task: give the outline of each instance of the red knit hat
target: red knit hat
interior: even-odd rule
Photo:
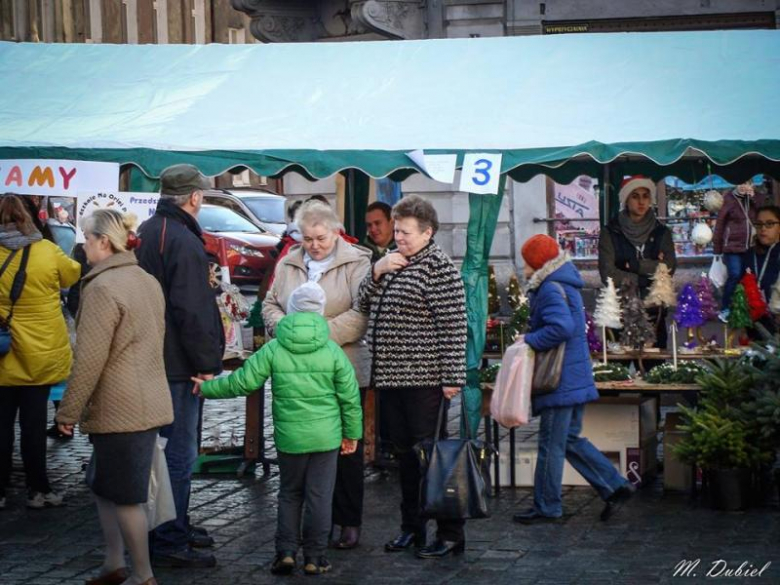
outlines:
[[[526,264],[535,270],[539,269],[546,263],[559,255],[560,249],[556,240],[549,236],[544,234],[537,234],[527,240],[521,249],[521,254]]]

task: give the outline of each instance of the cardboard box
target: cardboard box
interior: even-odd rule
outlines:
[[[588,403],[585,407],[583,422],[582,436],[586,437],[602,451],[621,450],[628,448],[639,448],[657,436],[658,429],[657,410],[657,398],[637,395],[622,395],[614,397],[602,397],[596,402]]]
[[[681,462],[674,456],[673,447],[687,435],[677,427],[682,423],[681,413],[668,413],[666,416],[663,439],[663,452],[664,462],[663,481],[665,490],[676,491],[691,491],[693,479],[691,466]]]
[[[637,485],[654,477],[657,469],[657,418],[656,397],[629,396],[603,397],[599,401],[586,405],[583,418],[583,428],[581,436],[588,438],[613,464],[619,473]],[[537,435],[535,434],[521,442],[517,441],[515,451],[515,465],[516,487],[533,487],[537,455]],[[509,441],[507,437],[500,443],[499,462],[500,467],[499,486],[510,486]],[[589,484],[567,461],[564,465],[563,486],[585,486]],[[491,467],[491,478],[495,481],[493,465]]]

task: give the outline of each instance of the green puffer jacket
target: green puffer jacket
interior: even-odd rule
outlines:
[[[296,313],[284,317],[278,324],[275,338],[250,357],[241,368],[228,376],[205,382],[200,390],[205,398],[230,398],[249,395],[262,388],[269,377],[273,376],[272,382],[274,437],[277,449],[283,453],[296,454],[328,451],[339,448],[343,438],[362,439],[362,412],[358,387],[353,367],[343,351],[335,342],[329,340],[329,329],[325,319],[316,313]]]

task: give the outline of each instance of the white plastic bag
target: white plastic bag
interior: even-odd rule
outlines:
[[[528,423],[529,419],[530,403],[534,366],[534,352],[521,338],[507,349],[502,360],[491,399],[490,410],[492,418],[506,428],[512,428]]]
[[[728,277],[728,270],[720,255],[714,256],[712,264],[709,271],[709,278],[716,287],[721,288],[725,285]]]
[[[162,524],[176,518],[176,511],[165,454],[165,447],[168,439],[157,436],[152,463],[149,486],[148,498],[144,508],[147,518],[149,531]]]

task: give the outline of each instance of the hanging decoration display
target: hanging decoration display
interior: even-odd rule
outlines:
[[[717,213],[722,208],[723,204],[723,195],[718,191],[713,189],[708,191],[704,194],[704,205],[706,209],[712,213]]]
[[[705,222],[700,222],[695,225],[691,233],[691,239],[694,244],[701,247],[707,246],[713,240],[713,233],[711,228]]]

